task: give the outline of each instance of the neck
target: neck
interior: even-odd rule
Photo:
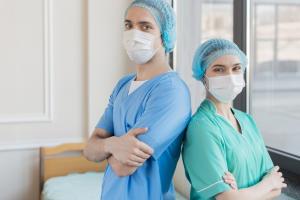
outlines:
[[[165,54],[160,52],[156,52],[158,53],[148,62],[144,64],[138,65],[136,67],[137,76],[136,80],[139,81],[148,80],[160,74],[165,73],[171,70],[171,68],[167,62],[167,60]]]
[[[208,92],[207,99],[211,100],[214,104],[216,108],[218,114],[222,115],[223,116],[228,119],[232,116],[231,107],[232,107],[230,103],[223,103],[219,101],[214,97],[210,94]]]

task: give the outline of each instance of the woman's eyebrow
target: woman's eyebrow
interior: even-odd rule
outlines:
[[[236,67],[234,66],[240,66],[241,64],[242,63],[237,63],[232,66]]]
[[[225,65],[220,64],[216,64],[211,67],[225,67]]]

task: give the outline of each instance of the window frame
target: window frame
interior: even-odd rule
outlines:
[[[250,0],[234,0],[234,9],[233,7],[234,16],[233,25],[234,29],[233,34],[234,32],[234,42],[239,46],[241,50],[245,52],[248,58],[250,58],[250,39],[251,35],[250,30],[251,30],[250,26],[251,22],[251,9]],[[275,165],[279,165],[282,168],[286,170],[294,173],[300,176],[300,156],[291,154],[269,146],[267,146],[268,151]],[[251,67],[248,68],[245,74],[246,87],[239,96],[235,99],[233,103],[234,107],[250,114],[250,108],[251,104],[250,95],[251,79],[249,78],[251,71]],[[251,59],[249,59],[249,65],[251,66]]]

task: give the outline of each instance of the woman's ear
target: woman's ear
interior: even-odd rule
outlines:
[[[208,90],[208,82],[206,77],[205,74],[201,80],[205,88]]]

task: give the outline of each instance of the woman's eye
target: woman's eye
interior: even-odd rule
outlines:
[[[236,71],[240,71],[241,70],[241,66],[236,66],[236,68],[235,66],[233,70]]]
[[[222,72],[225,71],[221,68],[216,68],[215,67],[214,72]]]

